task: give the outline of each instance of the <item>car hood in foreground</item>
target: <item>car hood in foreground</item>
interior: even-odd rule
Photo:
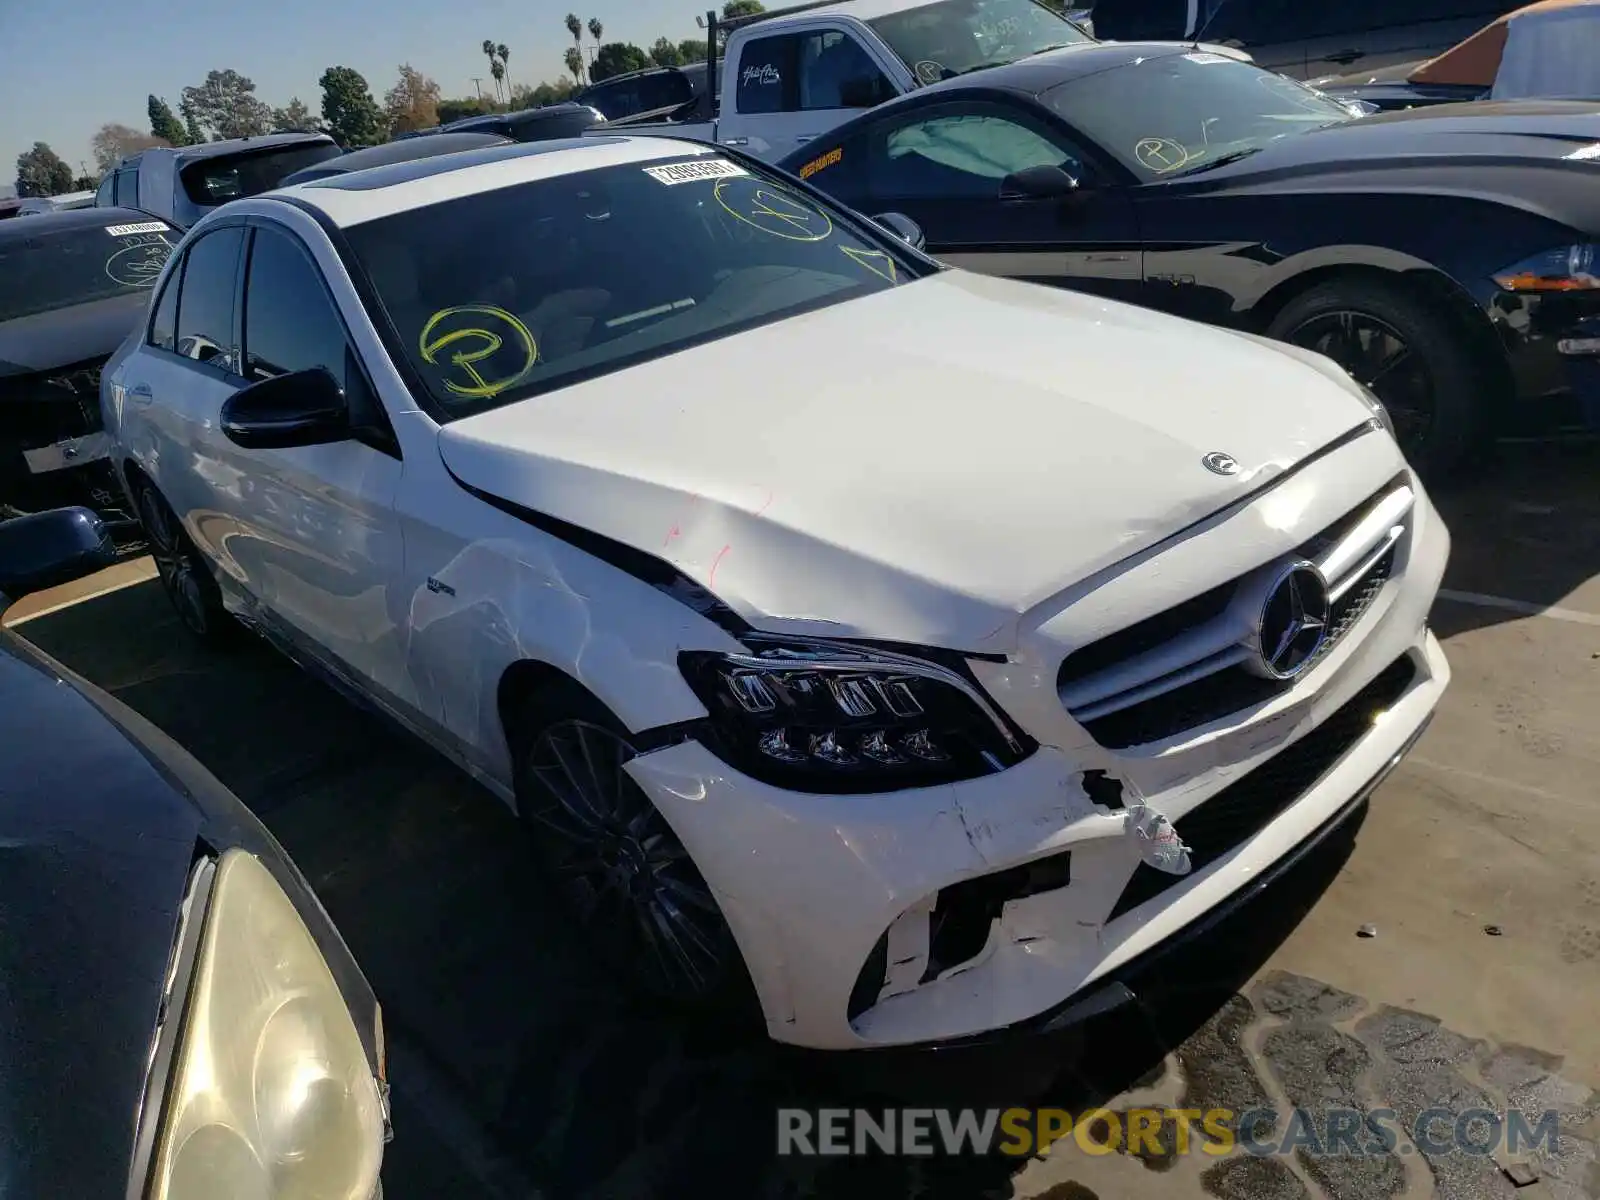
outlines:
[[[1083,295],[954,271],[797,317],[450,424],[440,434],[441,455],[453,475],[471,487],[666,560],[760,629],[898,640],[972,651],[1002,651],[1015,639],[1016,617],[1075,583],[1226,506],[1371,417],[1347,388],[1290,356],[1233,334]],[[1214,475],[1201,461],[1216,451],[1241,464],[1234,476]]]
[[[239,846],[258,857],[294,901],[357,1018],[371,1063],[377,1064],[371,989],[299,872],[266,828],[194,758],[139,715],[7,630],[0,629],[0,1196],[101,1197],[126,1195],[134,1138],[166,975],[193,862],[199,854]]]
[[[137,1115],[171,948],[202,819],[198,808],[79,693],[59,683],[9,634],[0,633],[0,954],[0,1195],[111,1196],[125,1193]]]

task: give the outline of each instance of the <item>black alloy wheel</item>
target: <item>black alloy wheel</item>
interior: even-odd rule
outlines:
[[[624,733],[609,722],[568,715],[543,724],[528,742],[520,761],[519,804],[552,878],[586,935],[611,965],[653,998],[700,1008],[727,997],[732,983],[744,973],[736,943],[712,893],[665,819],[623,767],[637,752]]]
[[[1410,457],[1423,448],[1435,422],[1433,381],[1424,362],[1412,349],[1401,332],[1372,314],[1347,309],[1331,311],[1310,319],[1292,332],[1291,342],[1333,359],[1381,400],[1387,409],[1402,451]]]
[[[136,503],[139,517],[162,586],[184,626],[199,639],[209,642],[220,642],[233,630],[232,620],[223,607],[220,592],[206,565],[176,516],[150,483],[146,482],[138,486]]]
[[[1360,278],[1319,284],[1289,302],[1269,326],[1269,336],[1323,354],[1339,364],[1385,405],[1404,456],[1425,478],[1438,479],[1458,467],[1482,434],[1488,404],[1487,371],[1458,322],[1399,287]]]

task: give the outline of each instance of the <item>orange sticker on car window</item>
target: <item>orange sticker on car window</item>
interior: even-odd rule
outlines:
[[[813,175],[829,167],[838,163],[842,160],[842,147],[834,149],[803,166],[798,173],[801,179],[808,179]]]
[[[447,365],[459,372],[463,380],[446,378],[442,382],[448,391],[463,398],[489,399],[525,381],[538,361],[538,348],[531,330],[513,314],[499,307],[484,305],[465,305],[442,309],[429,318],[419,335],[418,348],[423,361],[442,367]]]

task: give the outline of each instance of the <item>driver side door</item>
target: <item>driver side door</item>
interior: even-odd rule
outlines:
[[[918,222],[926,233],[928,253],[952,265],[979,272],[1078,290],[1135,302],[1142,289],[1143,264],[1135,209],[1125,190],[1063,131],[1023,105],[987,100],[932,105],[901,113],[871,127],[864,137],[858,208],[867,213],[901,212]],[[1019,170],[1058,165],[1076,177],[1082,186],[1073,196],[1002,200],[1001,182]],[[812,181],[827,189],[829,171],[821,171]]]

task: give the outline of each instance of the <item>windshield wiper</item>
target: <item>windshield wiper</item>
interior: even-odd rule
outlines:
[[[1256,146],[1241,148],[1227,153],[1215,159],[1204,162],[1193,168],[1180,172],[1172,178],[1189,177],[1228,165],[1260,152],[1264,148]]]

